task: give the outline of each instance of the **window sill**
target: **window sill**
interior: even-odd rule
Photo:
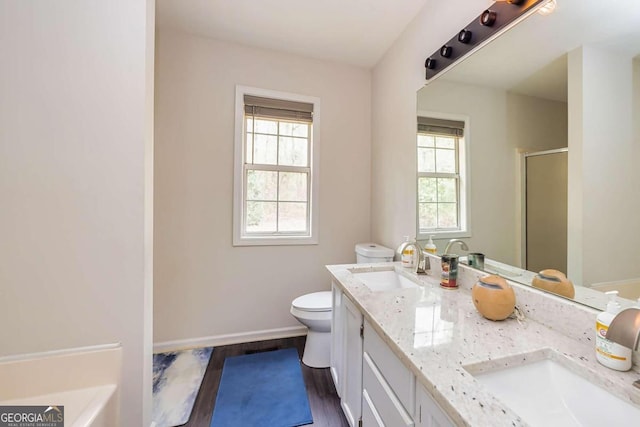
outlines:
[[[286,246],[309,245],[317,245],[318,241],[317,237],[296,237],[292,236],[288,237],[278,237],[266,236],[264,237],[246,237],[242,238],[234,237],[233,242],[233,246]]]
[[[433,236],[434,241],[435,240],[451,239],[458,238],[471,238],[471,232],[467,230],[465,231],[461,231],[457,231],[435,232],[429,232],[417,235],[417,240],[420,241],[424,240],[424,241],[428,240],[430,236]]]

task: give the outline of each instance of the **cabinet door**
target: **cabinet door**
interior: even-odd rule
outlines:
[[[345,309],[342,302],[343,294],[339,287],[334,283],[332,283],[332,317],[331,332],[332,336],[331,359],[331,366],[330,370],[338,396],[342,398],[343,392],[343,371],[344,349],[344,311]]]
[[[362,416],[363,426],[370,427],[386,427],[382,420],[380,416],[377,412],[371,399],[366,390],[363,390],[362,412]]]
[[[363,324],[363,317],[357,308],[347,297],[343,295],[342,303],[345,309],[343,312],[345,316],[344,322],[345,326],[343,339],[344,351],[344,375],[343,394],[341,400],[341,405],[348,421],[351,427],[356,427],[361,416],[362,398],[362,363],[363,351],[361,331]]]
[[[425,427],[454,427],[455,425],[420,383],[416,388],[416,405],[417,407],[416,426]]]

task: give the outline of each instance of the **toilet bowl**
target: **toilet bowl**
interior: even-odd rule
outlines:
[[[322,291],[303,295],[297,298],[292,302],[290,312],[297,320],[308,328],[308,332],[305,345],[302,361],[305,365],[314,368],[326,368],[330,366],[331,331],[332,306],[332,295],[330,291]]]

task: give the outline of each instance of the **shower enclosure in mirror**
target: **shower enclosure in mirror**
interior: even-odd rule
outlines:
[[[459,218],[468,218],[469,233],[462,235],[471,252],[485,253],[485,270],[528,284],[539,270],[550,269],[561,270],[576,287],[575,301],[601,308],[601,297],[587,288],[607,290],[625,284],[620,296],[640,298],[640,177],[640,4],[630,1],[558,0],[555,12],[545,16],[534,14],[437,78],[430,81],[417,94],[417,120],[445,119],[464,123],[464,146],[467,151],[466,179],[459,182],[458,195],[466,193],[467,206],[459,212]],[[441,252],[452,232],[437,225],[417,230],[423,236],[433,235]],[[418,194],[418,205],[426,199]]]

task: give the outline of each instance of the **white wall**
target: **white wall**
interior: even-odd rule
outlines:
[[[536,151],[564,147],[567,141],[567,104],[511,93],[501,89],[437,80],[417,92],[417,111],[444,113],[469,120],[469,128],[465,130],[465,137],[468,141],[470,161],[471,219],[472,237],[465,239],[471,251],[482,252],[494,259],[513,265],[519,265],[519,217],[520,201],[517,189],[519,185],[517,170],[517,149]],[[395,173],[389,180],[406,181],[415,179],[415,170],[407,167]],[[439,250],[443,251],[448,239],[436,241]],[[415,193],[405,204],[411,204],[415,214]],[[415,154],[415,140],[402,142],[412,146]]]
[[[154,332],[155,343],[300,326],[289,313],[290,303],[295,297],[308,292],[330,289],[330,277],[323,265],[355,261],[354,244],[370,239],[370,72],[365,69],[217,41],[161,28],[158,32],[156,74],[156,143]],[[320,151],[320,244],[310,246],[232,247],[233,167],[235,88],[237,84],[314,96],[321,98],[322,121]]]
[[[569,94],[570,121],[569,156],[569,190],[573,195],[569,205],[569,219],[572,225],[569,231],[569,272],[576,282],[588,285],[599,282],[626,279],[640,276],[640,268],[637,261],[637,237],[640,233],[640,220],[637,213],[640,203],[638,194],[639,176],[637,171],[638,149],[637,135],[633,134],[634,124],[632,112],[634,104],[633,61],[629,56],[589,46],[585,46],[571,52],[569,58],[569,74],[571,83]],[[608,267],[604,267],[600,258],[607,249],[612,258],[607,259]],[[571,250],[582,246],[582,250]]]
[[[32,1],[0,1],[0,192],[0,237],[0,324],[0,357],[117,342],[123,345],[123,359],[121,417],[122,425],[149,425],[150,408],[150,327],[144,327],[149,314],[144,305],[150,303],[150,269],[145,270],[145,256],[150,259],[150,246],[145,247],[145,161],[150,156],[152,120],[148,107],[152,104],[153,53],[154,3],[140,0],[31,2]]]

